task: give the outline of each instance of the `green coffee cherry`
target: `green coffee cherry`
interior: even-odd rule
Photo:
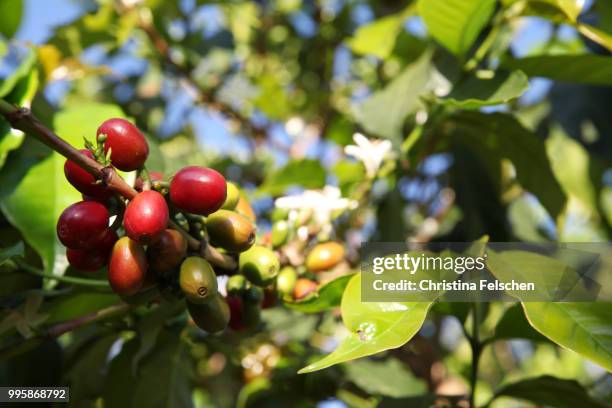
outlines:
[[[243,275],[233,275],[228,279],[227,284],[227,293],[231,295],[239,295],[243,293],[247,290],[248,285],[248,281],[246,279]]]
[[[245,251],[253,245],[255,241],[255,225],[247,218],[235,212],[227,210],[219,210],[209,216],[206,223],[206,227],[209,234],[211,244],[225,249],[230,252],[241,252]]]
[[[250,286],[244,293],[243,298],[246,304],[247,303],[260,305],[264,298],[264,292],[262,288],[255,286]]]
[[[181,289],[189,301],[196,304],[202,304],[206,302],[214,295],[218,293],[218,288],[216,276],[210,263],[202,258],[198,257],[187,257],[181,265],[179,278],[179,282]]]
[[[286,243],[289,236],[290,231],[288,222],[284,221],[278,221],[273,224],[271,232],[271,242],[273,247],[276,248],[281,246]]]
[[[240,192],[238,188],[235,184],[231,182],[227,182],[227,192],[226,199],[224,203],[221,208],[227,210],[234,210],[236,207],[240,198]]]
[[[276,279],[276,285],[277,291],[284,295],[292,295],[298,276],[296,270],[290,266],[286,266],[280,271]]]
[[[280,263],[278,258],[273,251],[265,247],[256,245],[247,251],[241,254],[239,260],[239,267],[240,273],[244,275],[249,281],[255,285],[264,287],[270,285],[274,280],[280,269]]]
[[[203,330],[209,333],[216,333],[224,330],[228,325],[230,318],[230,312],[229,307],[225,299],[219,294],[217,293],[212,295],[208,301],[202,304],[195,304],[187,301],[188,312],[196,325]]]

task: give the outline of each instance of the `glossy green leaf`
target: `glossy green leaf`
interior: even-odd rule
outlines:
[[[38,141],[28,139],[23,147],[7,163],[0,173],[0,206],[9,221],[20,230],[26,240],[40,255],[46,270],[62,276],[67,266],[64,248],[56,236],[56,221],[65,208],[81,199],[81,194],[65,180],[63,169],[65,158],[59,154],[52,152]],[[107,118],[123,116],[121,110],[113,105],[90,104],[68,109],[56,115],[54,125],[55,131],[69,143],[77,147],[83,146],[83,136],[94,137],[98,125]],[[52,286],[55,281],[49,281],[46,286]]]
[[[500,180],[500,159],[508,159],[513,165],[516,171],[516,176],[521,185],[528,191],[535,195],[553,218],[557,220],[565,206],[566,197],[551,168],[544,144],[540,138],[525,128],[511,115],[498,113],[490,114],[466,111],[453,115],[451,121],[455,127],[455,140],[466,145],[475,152],[487,164],[494,179]],[[544,190],[541,186],[548,186]]]
[[[347,379],[351,381],[356,385],[369,394],[385,396],[397,398],[403,398],[421,395],[427,392],[427,385],[422,379],[418,379],[410,372],[408,367],[396,359],[390,359],[382,361],[375,361],[367,359],[362,359],[351,362],[344,365],[347,375]]]
[[[158,337],[167,319],[179,313],[184,310],[184,304],[180,302],[161,304],[149,313],[143,316],[137,324],[137,337],[139,341],[139,347],[132,360],[132,371],[137,372],[141,361],[153,350]]]
[[[0,33],[6,38],[12,38],[17,31],[21,23],[24,7],[24,0],[0,0]]]
[[[518,339],[526,339],[534,341],[549,341],[545,337],[531,327],[525,316],[524,312],[520,304],[514,304],[505,311],[500,320],[496,324],[493,337],[495,340]]]
[[[319,161],[308,159],[292,160],[281,168],[268,174],[264,182],[258,191],[276,195],[282,194],[288,187],[295,186],[300,186],[312,189],[322,188],[325,184],[326,175],[325,170]]]
[[[575,55],[551,55],[527,57],[518,59],[508,59],[503,61],[504,68],[521,70],[530,77],[544,77],[559,81],[599,85],[612,85],[612,77],[609,72],[612,72],[612,57],[589,54],[579,54]]]
[[[347,45],[354,53],[364,55],[373,55],[382,59],[387,58],[393,51],[397,37],[402,29],[402,25],[409,13],[410,9],[406,11],[381,18],[365,25],[360,26],[351,38],[347,40]]]
[[[323,369],[339,363],[378,353],[382,351],[399,347],[406,343],[416,334],[423,324],[431,303],[427,302],[381,302],[361,302],[361,275],[357,274],[350,281],[343,295],[341,306],[343,321],[350,333],[333,352],[322,359],[300,370],[299,373],[307,373]]]
[[[481,31],[487,24],[494,10],[496,2],[495,0],[418,0],[418,7],[419,13],[432,36],[441,44],[455,55],[463,56],[468,52]]]
[[[553,171],[567,195],[570,195],[576,198],[593,214],[597,214],[598,210],[598,202],[600,182],[604,170],[604,166],[599,166],[580,143],[569,137],[559,128],[556,128],[546,140],[546,147]]]
[[[353,276],[353,274],[349,274],[337,278],[326,283],[318,288],[317,292],[300,301],[289,301],[284,303],[288,308],[305,313],[319,313],[331,309],[340,305],[343,293],[348,283]]]
[[[51,324],[77,318],[107,307],[120,303],[121,301],[117,295],[108,293],[99,293],[88,291],[74,292],[69,297],[60,297],[51,300],[43,305],[43,313],[50,315],[47,323]]]
[[[527,77],[523,72],[519,71],[506,72],[500,71],[495,74],[492,78],[481,78],[472,76],[461,82],[452,90],[450,94],[439,100],[444,104],[464,109],[477,109],[484,106],[498,105],[508,103],[520,97],[529,87],[529,82]]]
[[[409,114],[413,113],[421,105],[420,96],[430,87],[431,65],[431,52],[425,52],[416,62],[408,66],[383,89],[373,94],[355,107],[355,120],[367,131],[376,136],[388,138],[394,140],[399,144],[399,140],[402,135],[402,129],[405,121]]]
[[[589,359],[603,367],[608,371],[612,371],[612,328],[610,324],[612,320],[612,309],[609,303],[601,302],[590,303],[586,302],[578,303],[567,302],[563,303],[547,302],[525,302],[523,307],[528,320],[533,327],[552,341]]]
[[[534,378],[530,378],[522,380],[503,386],[500,390],[495,393],[494,398],[505,397],[528,401],[534,403],[539,406],[544,406],[558,408],[573,408],[577,407],[586,408],[604,408],[610,406],[593,398],[581,384],[574,380],[562,379],[546,375]]]

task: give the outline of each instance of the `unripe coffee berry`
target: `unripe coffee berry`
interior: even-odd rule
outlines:
[[[129,296],[138,292],[141,288],[145,280],[147,268],[147,262],[144,248],[135,241],[127,237],[123,237],[116,242],[113,248],[110,260],[108,275],[108,279],[112,289],[118,294],[122,296]]]
[[[221,208],[227,210],[234,210],[237,205],[240,198],[240,192],[238,188],[235,184],[231,182],[227,182],[227,187],[226,185],[227,191],[226,198]]]
[[[112,192],[107,187],[100,183],[96,183],[95,177],[71,160],[66,160],[64,167],[64,173],[66,178],[72,186],[73,186],[80,192],[85,195],[98,200],[106,200],[112,196]],[[92,159],[94,158],[93,154],[87,149],[81,149],[80,153]]]
[[[209,216],[206,221],[206,226],[210,239],[211,244],[225,249],[230,252],[242,252],[247,250],[254,244],[256,236],[255,233],[255,225],[245,217],[235,212],[227,210],[219,210]]]
[[[169,213],[166,201],[162,195],[156,191],[151,190],[138,193],[129,203],[126,208],[123,221],[127,235],[134,240],[141,244],[148,244],[153,242],[158,239],[166,227],[169,217]]]
[[[227,326],[230,320],[230,309],[227,302],[219,293],[215,293],[208,301],[202,304],[195,304],[188,301],[187,302],[188,311],[195,324],[201,329],[209,333],[216,333],[224,330]]]
[[[206,216],[218,210],[223,204],[226,198],[226,183],[224,177],[219,173],[213,169],[195,166],[190,166],[182,169],[173,177],[170,186],[170,198],[173,204],[181,210],[190,213]]]
[[[239,260],[239,267],[240,273],[244,275],[252,284],[263,287],[272,283],[279,271],[280,265],[277,255],[271,250],[262,246],[257,245],[246,251],[241,254]]]
[[[340,244],[336,242],[327,242],[316,245],[307,256],[305,264],[307,269],[311,272],[319,272],[331,269],[343,260],[345,254],[344,247]]]
[[[193,256],[185,259],[180,267],[179,282],[181,289],[189,301],[193,303],[200,304],[205,303],[218,293],[218,286],[217,279],[211,264],[203,258]]]
[[[93,249],[96,245],[100,243],[105,236],[109,222],[109,213],[105,206],[96,201],[81,201],[66,208],[61,215],[57,224],[57,235],[62,244],[69,248],[76,249]]]
[[[97,130],[98,139],[102,135],[106,135],[106,139],[104,142],[104,150],[107,154],[110,149],[111,151],[110,159],[113,165],[119,169],[125,171],[132,171],[142,167],[146,160],[149,153],[149,146],[144,136],[137,127],[125,119],[118,118],[115,118],[104,121]]]

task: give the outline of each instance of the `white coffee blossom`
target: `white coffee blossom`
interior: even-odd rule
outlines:
[[[276,199],[275,204],[277,208],[285,209],[296,213],[300,211],[311,211],[315,220],[320,224],[326,224],[331,220],[333,211],[352,209],[356,208],[358,202],[345,198],[343,198],[339,189],[333,186],[327,186],[322,190],[307,190],[298,195],[287,196]]]
[[[391,150],[392,146],[391,142],[387,140],[370,140],[360,133],[354,133],[353,138],[356,145],[347,145],[344,150],[347,155],[354,157],[362,162],[366,169],[366,173],[369,178],[374,177],[378,171],[383,161]]]

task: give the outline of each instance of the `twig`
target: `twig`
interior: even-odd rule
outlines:
[[[77,318],[60,323],[50,327],[44,330],[34,337],[28,339],[17,344],[10,345],[0,350],[0,360],[5,360],[12,357],[27,351],[41,344],[46,340],[56,338],[66,333],[86,325],[113,317],[119,315],[128,311],[132,307],[124,303],[120,303]]]
[[[28,108],[17,108],[0,98],[0,112],[6,119],[12,127],[34,137],[62,155],[77,164],[102,182],[107,188],[129,200],[135,197],[138,193],[133,187],[126,183],[124,179],[110,166],[105,166],[82,154],[78,150],[41,123]],[[220,253],[215,248],[209,248],[210,259],[207,258],[210,262],[223,268],[233,265],[235,266],[235,262],[232,258]],[[199,250],[200,242],[188,234],[184,235],[191,250]],[[168,225],[182,233],[181,229],[174,222],[169,221]]]
[[[110,289],[108,281],[104,280],[99,280],[89,279],[67,276],[62,276],[56,275],[42,271],[26,263],[16,259],[13,261],[23,270],[27,273],[32,275],[46,278],[51,279],[62,282],[69,283],[82,286],[87,286],[99,288]]]

